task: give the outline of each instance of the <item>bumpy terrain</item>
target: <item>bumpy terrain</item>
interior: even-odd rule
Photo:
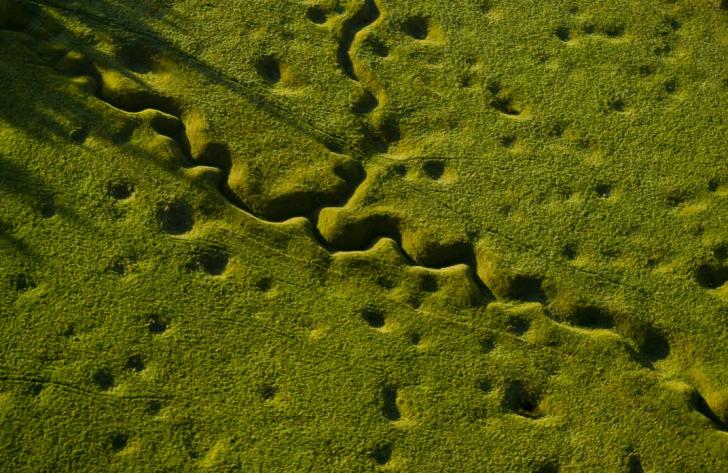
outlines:
[[[717,0],[548,0],[220,0],[0,0],[0,472],[112,471],[521,472],[728,472],[728,2]]]

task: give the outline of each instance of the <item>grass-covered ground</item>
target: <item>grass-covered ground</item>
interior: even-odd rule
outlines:
[[[719,0],[513,0],[0,0],[0,472],[214,471],[589,472],[728,472],[728,2]]]

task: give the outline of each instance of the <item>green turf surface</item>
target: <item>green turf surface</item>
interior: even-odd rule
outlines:
[[[717,0],[638,1],[424,0],[163,0],[0,0],[0,472],[147,471],[658,472],[728,472],[728,3]]]

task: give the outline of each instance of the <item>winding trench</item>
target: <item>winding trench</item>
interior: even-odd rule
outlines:
[[[346,75],[353,80],[358,81],[359,79],[356,74],[350,53],[351,47],[359,32],[376,21],[380,16],[380,12],[374,0],[365,0],[361,8],[352,16],[343,23],[341,35],[337,55],[340,66]]]
[[[397,125],[391,125],[392,129],[374,130],[370,128],[360,130],[360,142],[353,143],[304,120],[283,105],[273,101],[252,86],[227,75],[168,43],[164,42],[162,47],[171,49],[181,57],[200,67],[202,71],[212,79],[241,91],[249,101],[272,115],[335,152],[351,157],[360,162],[365,159],[386,155],[389,144],[397,133]],[[217,168],[223,176],[218,190],[231,205],[263,221],[277,223],[252,210],[230,187],[229,180],[232,166],[229,155],[213,157],[207,160],[195,160],[190,151],[189,139],[185,130],[180,106],[172,99],[145,91],[135,94],[129,102],[117,100],[104,94],[103,77],[95,65],[91,64],[78,74],[92,76],[97,82],[98,86],[92,94],[112,107],[128,113],[138,113],[145,109],[156,110],[176,118],[181,123],[178,130],[155,130],[160,134],[168,137],[176,142],[183,156],[185,169],[202,165]],[[431,269],[439,269],[463,263],[470,268],[471,277],[486,300],[494,299],[492,293],[477,274],[473,243],[463,243],[451,248],[439,248],[432,252],[438,255],[435,261],[419,261],[407,253],[403,246],[398,222],[389,221],[382,225],[373,224],[367,229],[368,238],[353,245],[337,245],[326,240],[318,230],[317,211],[309,209],[311,215],[290,215],[306,218],[311,224],[313,237],[320,246],[332,255],[340,252],[365,250],[384,237],[393,239],[410,265]],[[360,9],[343,24],[338,54],[344,72],[351,78],[358,81],[350,54],[350,50],[360,32],[378,20],[381,14],[375,0],[365,0]],[[82,16],[93,22],[128,31],[111,21],[53,0],[20,0],[25,3],[39,7],[51,7],[66,13]],[[364,177],[355,181],[336,203],[339,207],[345,207],[360,185],[365,181]],[[157,43],[159,39],[147,32],[132,29],[132,33]]]
[[[232,165],[229,154],[221,150],[217,156],[207,156],[207,160],[195,160],[192,154],[189,138],[182,119],[182,110],[174,101],[168,98],[147,93],[131,106],[103,94],[102,76],[95,67],[90,72],[98,82],[99,86],[92,94],[110,106],[128,113],[138,113],[148,109],[169,115],[177,119],[179,125],[175,130],[154,128],[156,132],[171,139],[177,144],[183,158],[183,168],[194,168],[202,165],[218,169],[222,175],[218,189],[224,199],[234,207],[263,221],[276,223],[256,213],[230,188],[229,181]],[[257,106],[332,150],[361,160],[365,158],[384,157],[387,142],[373,133],[365,132],[363,138],[366,143],[361,148],[348,142],[343,138],[307,122],[282,105],[271,100],[244,83],[213,69],[198,59],[177,50],[177,54],[202,67],[211,78],[245,92],[245,97]],[[470,241],[436,251],[440,253],[438,261],[418,261],[407,253],[403,247],[399,223],[383,217],[384,223],[369,222],[368,237],[343,250],[325,239],[319,230],[318,213],[314,210],[311,215],[303,215],[311,224],[313,240],[330,254],[364,250],[383,237],[391,238],[397,242],[398,249],[411,265],[433,270],[464,263],[469,269],[470,277],[478,288],[484,302],[495,299],[492,293],[478,275],[474,246]],[[365,0],[363,6],[343,24],[338,51],[338,59],[344,73],[352,80],[359,81],[350,53],[351,48],[359,33],[382,16],[374,0]],[[718,430],[728,431],[728,422],[714,411],[709,402],[697,390],[691,394],[690,403],[693,409],[709,419]],[[396,408],[396,387],[385,391],[385,417],[395,421],[400,415]],[[345,207],[366,178],[362,177],[342,195],[337,207]],[[55,384],[72,389],[78,389],[69,384],[57,383],[41,378],[11,378],[3,376],[2,380]],[[74,10],[53,0],[22,0],[33,5],[48,5],[66,11]],[[652,332],[653,344],[663,344],[657,332]],[[642,355],[649,357],[655,350],[647,347]],[[158,399],[151,396],[134,396],[143,399]],[[107,20],[96,17],[94,21],[111,23]],[[617,281],[607,279],[611,284],[620,285]],[[150,34],[136,33],[150,39]]]
[[[365,155],[380,154],[386,154],[391,143],[400,140],[400,132],[398,122],[394,117],[390,116],[383,120],[372,120],[371,113],[381,109],[382,101],[385,96],[383,88],[366,70],[360,67],[358,72],[351,55],[351,49],[358,36],[368,27],[374,24],[382,15],[376,0],[364,0],[363,4],[353,15],[343,22],[338,41],[337,57],[339,66],[345,75],[352,80],[361,83],[362,93],[357,103],[353,105],[352,111],[364,119],[364,125],[360,131],[364,140],[360,144],[361,150]],[[357,154],[357,150],[350,147],[346,150],[353,154]]]
[[[232,189],[229,184],[232,162],[226,146],[218,147],[214,154],[207,154],[201,159],[195,159],[192,155],[190,141],[182,118],[182,109],[171,99],[145,92],[130,104],[104,94],[103,76],[95,67],[91,72],[99,84],[94,95],[109,106],[127,113],[139,113],[145,110],[157,111],[176,118],[179,124],[176,129],[162,128],[154,128],[156,132],[173,140],[178,147],[184,160],[182,166],[189,169],[201,166],[211,167],[220,171],[222,175],[218,189],[224,199],[233,206],[263,221],[271,223],[277,222],[257,213],[247,205]],[[495,299],[491,291],[477,275],[475,255],[473,245],[463,243],[450,247],[441,248],[433,253],[437,256],[431,261],[419,261],[407,253],[403,246],[398,222],[385,218],[379,218],[367,223],[367,237],[348,244],[337,244],[326,239],[319,230],[317,209],[312,209],[309,214],[295,215],[307,219],[311,225],[313,239],[330,254],[365,250],[382,238],[390,238],[397,243],[398,249],[410,266],[417,266],[433,270],[463,264],[469,267],[470,276],[478,288],[483,302]],[[340,197],[338,208],[345,207],[357,190],[366,180],[365,175],[355,181],[350,183],[348,191]]]
[[[55,9],[62,14],[77,16],[91,23],[111,28],[121,34],[131,33],[137,37],[142,38],[172,53],[182,60],[198,68],[201,73],[212,82],[224,85],[279,121],[291,127],[300,133],[320,143],[333,152],[349,155],[360,161],[373,156],[371,150],[386,150],[387,144],[378,136],[370,130],[362,130],[365,139],[369,144],[369,149],[331,130],[324,129],[304,115],[295,111],[258,89],[255,84],[242,81],[214,67],[197,57],[162,39],[150,31],[127,24],[120,24],[106,17],[102,17],[71,4],[56,0],[19,0],[23,3],[34,7]],[[658,302],[652,295],[641,288],[600,273],[566,264],[556,259],[552,260],[546,255],[542,256],[548,260],[571,271],[589,276],[616,287],[626,287]],[[525,245],[499,232],[493,228],[486,228],[486,232],[504,239],[510,244],[529,250],[536,249],[529,245]],[[230,191],[222,192],[233,205],[253,215],[257,215],[245,206],[238,196],[233,196]],[[356,36],[366,25],[356,30],[348,46],[341,48],[349,59],[348,51]],[[372,3],[374,8],[380,12],[373,0],[364,0]]]
[[[76,73],[91,76],[96,80],[97,86],[91,94],[108,105],[124,112],[133,114],[148,110],[157,111],[175,118],[178,123],[176,127],[155,128],[156,132],[173,140],[178,148],[185,168],[204,166],[218,169],[222,176],[218,188],[224,199],[233,206],[263,221],[273,223],[277,221],[255,211],[231,188],[229,181],[232,168],[232,162],[227,146],[223,144],[204,156],[194,157],[188,134],[182,119],[183,113],[181,106],[172,99],[146,90],[139,90],[117,97],[107,91],[103,75],[96,64],[89,62]],[[365,238],[356,238],[346,242],[329,242],[320,232],[318,219],[320,208],[307,208],[303,210],[296,210],[284,219],[301,216],[310,222],[311,234],[316,243],[330,254],[366,250],[382,238],[390,238],[397,243],[398,249],[409,265],[430,269],[439,269],[464,263],[469,269],[470,277],[478,288],[483,302],[495,299],[490,290],[477,274],[473,243],[460,243],[456,245],[428,248],[429,257],[415,258],[404,249],[400,222],[385,216],[378,216],[361,223]],[[343,23],[338,55],[342,68],[348,77],[358,81],[350,54],[352,45],[361,31],[378,20],[382,14],[374,0],[365,0],[360,9]],[[363,129],[358,145],[336,146],[336,152],[354,159],[359,162],[367,158],[386,155],[390,139],[379,130]],[[347,185],[335,202],[327,202],[326,208],[344,208],[367,178],[362,168],[359,176],[349,176],[344,179]],[[281,114],[289,118],[286,110],[269,103],[263,98],[257,97],[253,102],[271,112],[269,105],[273,108],[273,115],[280,118]],[[328,147],[331,140],[337,141],[337,137],[324,132],[322,137],[317,129],[312,132],[314,139]],[[48,5],[66,10],[51,0],[28,0],[30,4]],[[227,83],[233,83],[241,87],[245,85],[225,76],[221,78]],[[425,242],[425,246],[434,246],[437,242]],[[90,18],[100,22],[104,19]],[[292,117],[298,123],[297,117]],[[204,70],[210,69],[205,65]]]

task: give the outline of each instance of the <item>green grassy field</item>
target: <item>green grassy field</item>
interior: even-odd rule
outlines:
[[[719,0],[219,0],[0,0],[0,472],[238,472],[728,472],[728,2]]]

